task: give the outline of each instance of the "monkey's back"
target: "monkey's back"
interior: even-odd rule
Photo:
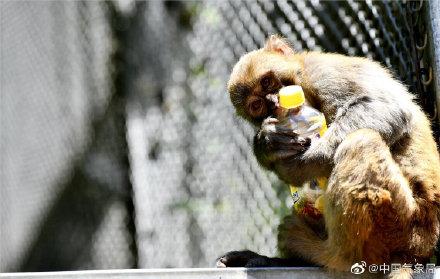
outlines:
[[[341,113],[341,108],[347,109],[345,104],[363,96],[379,101],[384,104],[378,109],[364,111],[375,115],[383,122],[394,121],[394,126],[401,131],[391,133],[397,137],[385,139],[390,149],[392,156],[410,187],[410,193],[415,200],[417,205],[408,223],[402,224],[385,222],[376,227],[371,236],[372,243],[384,245],[391,248],[390,253],[402,253],[408,256],[408,260],[412,257],[423,259],[429,257],[439,238],[440,190],[440,158],[428,119],[405,86],[393,77],[391,72],[378,63],[368,59],[356,57],[349,57],[337,54],[330,54],[315,52],[302,53],[304,61],[304,84],[331,122]],[[395,214],[391,207],[388,211],[385,207],[378,215],[378,219]],[[370,123],[364,123],[367,129]]]
[[[412,237],[410,243],[414,250],[414,255],[426,255],[436,245],[439,236],[440,192],[440,160],[437,146],[433,137],[429,122],[426,116],[416,104],[414,106],[412,125],[409,136],[396,143],[391,149],[394,159],[400,167],[401,171],[409,183],[414,197],[419,205],[413,215],[411,226],[412,232]]]

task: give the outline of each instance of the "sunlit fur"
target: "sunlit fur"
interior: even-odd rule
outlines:
[[[279,246],[281,254],[286,257],[297,256],[336,270],[348,271],[353,263],[363,260],[369,263],[424,263],[432,256],[439,234],[440,182],[440,160],[428,119],[413,99],[407,88],[394,78],[390,72],[379,64],[368,59],[315,52],[294,53],[286,41],[274,35],[268,41],[265,47],[244,55],[232,70],[228,88],[231,100],[239,115],[257,125],[262,124],[252,120],[243,108],[245,102],[259,77],[268,71],[272,71],[281,78],[302,86],[309,103],[323,112],[330,126],[324,137],[312,143],[309,149],[301,156],[282,156],[282,151],[271,155],[265,146],[272,144],[275,129],[263,129],[256,137],[254,150],[261,165],[276,172],[283,181],[297,185],[317,175],[326,174],[330,176],[329,184],[325,194],[325,222],[328,238],[322,239],[294,213],[285,219],[279,230]],[[406,271],[390,275],[406,277],[411,273]]]

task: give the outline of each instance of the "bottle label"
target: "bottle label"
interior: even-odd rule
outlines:
[[[326,120],[324,115],[322,114],[319,116],[311,117],[309,120],[309,121],[314,124],[308,129],[311,131],[316,130],[314,131],[318,131],[320,137],[322,137],[327,130]]]
[[[324,202],[323,195],[320,195],[316,200],[312,201],[301,195],[301,189],[290,184],[291,197],[292,195],[294,209],[300,214],[306,215],[315,219],[318,219],[322,217],[323,213],[324,206]],[[328,179],[325,177],[321,177],[311,180],[313,181],[308,182],[311,189],[315,189],[319,187],[321,190],[325,190],[327,186]]]
[[[294,205],[300,200],[299,191],[297,187],[291,185],[290,188],[293,201]]]
[[[326,116],[322,115],[321,120],[322,125],[320,130],[319,131],[320,137],[322,137],[327,130],[327,126],[325,117]]]

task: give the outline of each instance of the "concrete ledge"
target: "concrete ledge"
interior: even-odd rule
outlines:
[[[211,268],[195,268],[173,269],[149,269],[115,270],[77,271],[53,272],[17,273],[6,273],[0,274],[0,278],[9,279],[23,279],[27,278],[32,279],[46,278],[51,279],[100,279],[104,278],[117,279],[172,279],[245,279],[291,279],[308,278],[312,279],[323,278],[341,279],[350,278],[379,278],[382,276],[368,274],[367,270],[363,275],[356,275],[348,273],[331,273],[319,268],[301,267],[299,268],[253,268],[249,269],[243,268],[227,268],[223,269]],[[440,269],[436,269],[434,274],[415,274],[414,278],[436,278],[440,279]]]

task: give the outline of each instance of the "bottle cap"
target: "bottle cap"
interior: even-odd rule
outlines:
[[[286,109],[289,109],[298,107],[304,104],[305,100],[305,98],[304,93],[301,86],[295,85],[290,85],[292,86],[287,86],[282,88],[279,92],[279,102],[280,106]]]

